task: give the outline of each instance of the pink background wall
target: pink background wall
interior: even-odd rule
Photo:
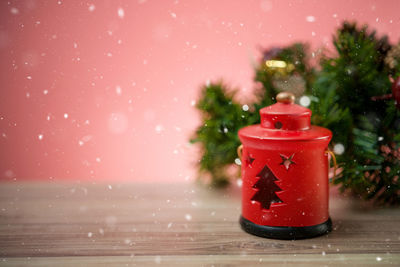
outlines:
[[[329,44],[334,30],[344,18],[368,23],[382,34],[387,33],[392,41],[399,41],[399,1],[271,1],[267,0],[239,1],[217,1],[213,0],[193,1],[174,0],[162,1],[149,0],[111,1],[32,1],[0,1],[0,180],[43,179],[153,181],[185,181],[195,178],[194,162],[198,155],[186,142],[198,123],[198,115],[192,105],[198,94],[199,85],[209,79],[214,80],[223,77],[230,85],[241,88],[245,96],[250,96],[252,81],[251,61],[258,56],[259,46],[266,47],[301,40],[311,42],[314,48]]]

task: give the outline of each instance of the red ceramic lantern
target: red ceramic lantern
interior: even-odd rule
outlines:
[[[241,154],[242,168],[242,215],[240,219],[241,226],[246,232],[263,237],[282,239],[297,239],[313,237],[324,234],[330,231],[332,226],[328,211],[329,193],[328,189],[329,183],[328,174],[329,166],[327,149],[333,134],[328,129],[310,125],[311,111],[304,107],[294,104],[294,96],[290,93],[284,92],[277,95],[277,103],[260,110],[261,124],[249,126],[239,130],[239,137],[243,145]]]

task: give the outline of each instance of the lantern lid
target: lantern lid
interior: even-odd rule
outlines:
[[[261,122],[261,126],[268,129],[285,130],[293,131],[300,130],[306,130],[310,129],[311,123],[311,111],[307,108],[301,106],[294,103],[295,98],[293,94],[288,92],[281,92],[276,96],[277,103],[267,107],[262,108],[260,111]]]
[[[294,103],[295,99],[294,94],[287,92],[280,92],[276,98],[278,103],[262,108],[260,111],[261,123],[256,125],[247,126],[239,130],[239,136],[240,138],[256,140],[314,140],[319,139],[330,140],[332,136],[331,131],[325,128],[311,125],[311,110]]]

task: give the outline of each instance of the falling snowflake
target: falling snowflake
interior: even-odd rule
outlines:
[[[242,106],[242,110],[244,111],[248,111],[249,110],[249,106],[246,104]]]
[[[339,143],[337,144],[335,144],[333,149],[334,153],[338,155],[342,155],[344,152],[345,148],[343,144]]]
[[[66,113],[63,114],[65,115],[63,115],[65,119],[66,119],[70,116]]]
[[[43,136],[44,138],[43,134],[39,134],[38,137],[39,140],[43,140]]]
[[[124,9],[120,7],[119,9],[118,7],[118,11],[117,11],[119,18],[123,19],[125,14]]]
[[[235,164],[236,164],[240,166],[241,164],[241,160],[238,158],[235,159]]]
[[[11,14],[15,15],[19,14],[19,10],[17,8],[13,7],[10,9]]]
[[[309,97],[307,96],[302,96],[299,100],[300,105],[305,106],[303,107],[308,107],[310,105],[311,101]]]
[[[95,5],[93,4],[91,4],[88,8],[89,11],[92,12],[95,10]]]
[[[315,21],[315,17],[313,16],[307,16],[306,19],[307,22],[314,22]]]
[[[155,126],[155,130],[157,133],[161,133],[164,129],[163,125],[160,124]]]
[[[192,220],[192,216],[190,214],[186,214],[185,217],[185,218],[187,221],[191,221]]]
[[[120,86],[116,86],[116,94],[120,96],[122,94],[122,90]]]

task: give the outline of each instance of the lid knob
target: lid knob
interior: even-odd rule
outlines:
[[[295,97],[293,93],[287,92],[280,92],[276,97],[277,102],[286,104],[290,104],[294,103],[295,99]]]

